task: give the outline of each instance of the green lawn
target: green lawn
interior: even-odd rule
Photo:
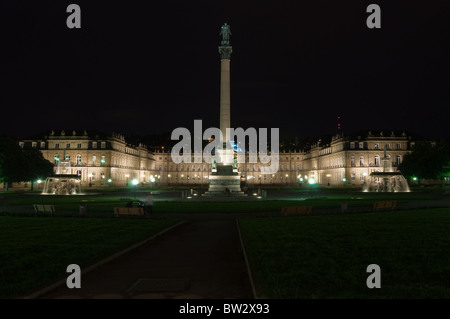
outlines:
[[[82,268],[150,236],[174,224],[176,221],[171,219],[83,218],[45,218],[0,216],[0,261],[0,298],[13,298],[22,296],[30,293],[42,286],[67,276],[66,269],[69,264],[77,264]]]
[[[245,246],[260,295],[267,298],[450,298],[450,208],[440,208],[403,211],[391,211],[371,213],[318,216],[304,216],[243,219],[239,222]],[[381,268],[381,289],[369,289],[366,285],[366,279],[370,274],[365,272],[368,264],[378,264]]]

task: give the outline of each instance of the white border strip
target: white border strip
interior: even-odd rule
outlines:
[[[253,299],[259,299],[257,295],[256,289],[254,283],[253,276],[250,267],[249,263],[245,249],[243,242],[241,233],[239,225],[238,219],[236,219],[236,223],[238,231],[240,241],[246,265],[247,271],[248,274],[251,287],[253,296]]]

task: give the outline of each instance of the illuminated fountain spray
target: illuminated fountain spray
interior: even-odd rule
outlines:
[[[382,172],[374,172],[370,173],[370,178],[369,182],[363,186],[363,192],[410,192],[410,190],[407,182],[403,175],[398,171],[394,172],[392,167],[392,163],[390,159],[386,155],[386,146],[384,152],[384,158],[381,159],[380,162],[382,168]]]
[[[70,161],[66,160],[62,161],[57,160],[57,166],[54,175],[47,177],[43,188],[42,195],[81,195],[81,176],[74,174],[70,174],[71,170]]]

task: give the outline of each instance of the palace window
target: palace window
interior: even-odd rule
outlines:
[[[359,149],[363,149],[364,147],[364,143],[363,142],[359,142]]]
[[[32,142],[32,147],[35,148],[37,147],[37,142]]]
[[[401,164],[401,157],[402,156],[398,155],[396,157],[396,163],[397,165]]]
[[[82,148],[82,144],[80,143],[78,143],[77,146],[78,149],[81,149]]]
[[[355,147],[355,143],[354,142],[350,142],[350,149],[354,149]]]
[[[360,181],[364,181],[364,177],[363,173],[360,173]]]
[[[360,166],[364,166],[364,156],[360,156]]]
[[[401,149],[401,144],[399,143],[396,144],[396,148],[397,150]]]
[[[379,144],[377,143],[374,144],[374,149],[378,149],[379,148]]]
[[[70,161],[70,156],[68,153],[65,157],[65,161]]]
[[[388,149],[390,149],[390,144],[385,144],[385,148]]]
[[[81,176],[82,173],[81,170],[76,170],[76,175]]]
[[[101,148],[104,149],[106,148],[106,142],[101,142]]]
[[[96,156],[94,156],[96,155],[92,156],[92,162],[94,166],[96,162]]]
[[[76,157],[76,164],[78,165],[82,165],[82,157],[79,153]]]
[[[97,142],[92,142],[92,148],[95,149],[97,148]]]
[[[101,156],[101,166],[104,166],[106,161],[105,158],[105,156]]]
[[[59,156],[60,155],[56,154],[54,156],[54,163],[56,166],[59,161]]]
[[[103,172],[101,172],[101,180],[105,179],[105,173]]]
[[[354,181],[355,181],[355,173],[351,173],[351,180]]]
[[[380,159],[379,155],[377,155],[373,158],[375,159],[375,166],[379,166],[380,164]]]
[[[41,142],[40,144],[40,148],[45,148],[45,142]]]
[[[351,166],[355,166],[355,157],[353,156],[351,156]]]
[[[55,143],[55,149],[59,149],[59,143]]]
[[[67,149],[70,149],[70,143],[67,143],[66,146]]]

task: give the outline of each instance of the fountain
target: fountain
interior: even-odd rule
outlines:
[[[43,188],[42,194],[47,195],[77,195],[81,194],[81,176],[74,174],[70,174],[71,171],[70,166],[70,161],[58,161],[55,174],[46,178]]]
[[[384,158],[380,159],[382,170],[381,172],[374,172],[370,173],[370,178],[369,182],[363,186],[363,192],[410,192],[408,184],[402,173],[398,171],[394,172],[392,167],[392,163],[390,159],[386,155],[386,147],[384,150]]]

